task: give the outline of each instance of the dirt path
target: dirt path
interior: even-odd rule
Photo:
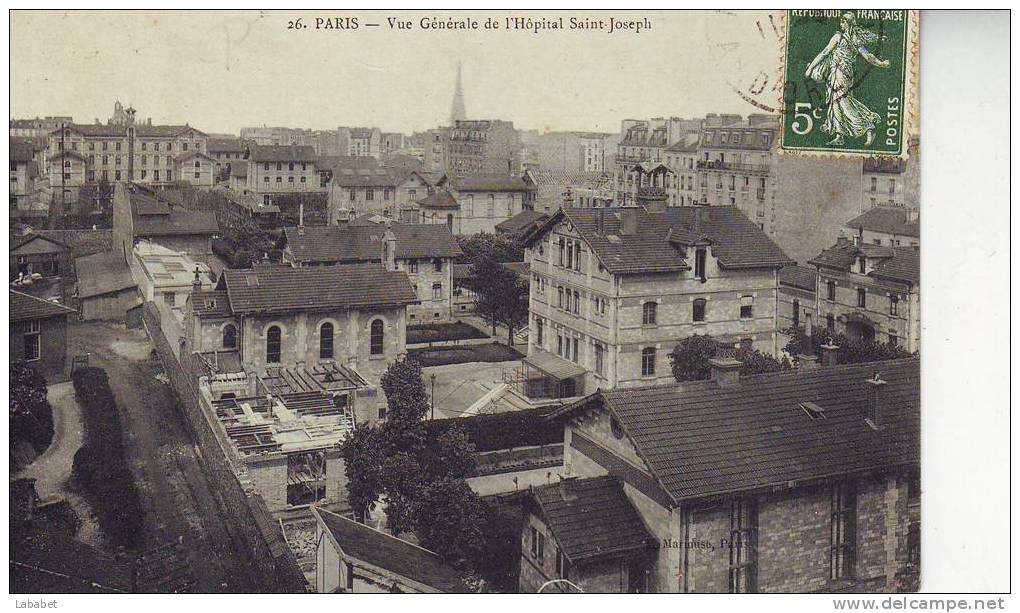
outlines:
[[[36,479],[36,490],[41,500],[64,499],[71,505],[81,522],[76,538],[91,545],[101,547],[105,545],[105,539],[89,504],[76,492],[69,487],[74,456],[82,444],[84,435],[81,409],[75,398],[72,382],[52,384],[47,388],[47,397],[53,409],[54,436],[50,446],[17,476]]]
[[[242,592],[257,591],[257,586],[251,585],[245,558],[234,550],[226,522],[231,519],[222,515],[211,485],[200,465],[193,445],[176,407],[176,399],[170,387],[155,378],[162,371],[159,362],[152,354],[152,346],[143,330],[128,330],[119,325],[90,323],[71,327],[69,335],[70,353],[90,352],[90,365],[106,369],[120,411],[124,429],[126,453],[140,491],[147,516],[145,523],[145,546],[150,548],[169,543],[179,543],[186,551],[196,584],[195,590],[202,592]]]

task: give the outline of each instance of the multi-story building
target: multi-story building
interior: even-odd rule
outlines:
[[[920,243],[920,231],[919,210],[915,208],[907,208],[896,206],[877,206],[854,218],[846,224],[846,229],[852,237],[855,244],[861,245],[865,244],[895,246],[908,246],[917,247]]]
[[[861,213],[877,206],[897,206],[911,208],[918,208],[919,171],[919,141],[913,137],[908,144],[909,159],[882,157],[867,157],[863,159]]]
[[[666,189],[669,199],[669,206],[690,206],[700,201],[697,181],[699,171],[697,167],[698,155],[698,136],[679,140],[666,148],[664,156],[664,164],[673,171]]]
[[[328,186],[327,209],[327,220],[329,224],[345,223],[357,217],[373,213],[396,219],[402,218],[405,212],[416,209],[418,200],[427,196],[431,188],[430,179],[422,172],[416,170],[408,171],[382,167],[374,157],[353,156],[337,161],[333,166],[333,172]]]
[[[615,143],[619,136],[607,133],[596,133],[585,133],[580,136],[580,162],[581,168],[584,172],[603,173],[610,172],[613,166],[609,158],[615,151]]]
[[[919,571],[919,492],[920,428],[919,359],[911,358],[868,364],[834,365],[835,352],[793,371],[740,378],[741,363],[731,358],[712,359],[712,379],[644,389],[601,390],[552,414],[566,419],[562,484],[533,489],[522,533],[521,590],[531,591],[551,580],[564,579],[587,592],[723,593],[854,592],[896,592],[916,583]],[[569,584],[560,581],[549,589],[571,591]]]
[[[264,203],[271,204],[274,196],[285,194],[319,192],[326,191],[320,187],[320,179],[316,164],[316,156],[313,148],[309,146],[257,146],[251,147],[247,163],[247,172],[246,191],[262,199]]]
[[[613,168],[615,199],[616,206],[634,206],[638,189],[642,187],[654,187],[668,189],[673,182],[673,170],[664,164],[665,150],[669,145],[681,141],[686,142],[699,130],[702,120],[686,120],[673,117],[644,120],[623,120],[621,124],[621,137],[617,145]]]
[[[453,261],[462,254],[458,244],[450,230],[442,225],[434,225],[391,223],[386,225],[367,223],[337,226],[303,227],[289,227],[285,229],[287,244],[283,254],[284,261],[295,266],[314,266],[361,263],[383,263],[387,270],[397,270],[405,272],[417,296],[417,303],[408,306],[408,318],[410,322],[447,321],[453,316]]]
[[[713,128],[705,127],[699,146],[696,166],[698,173],[698,200],[701,204],[732,206],[738,207],[771,237],[775,231],[775,175],[773,171],[773,149],[778,133],[778,124],[774,122],[756,121],[741,122]]]
[[[888,343],[916,353],[920,348],[920,255],[918,247],[881,245],[865,243],[856,244],[841,236],[835,244],[808,262],[817,268],[815,325],[824,325],[828,330],[843,334],[852,339]]]
[[[445,176],[439,180],[429,195],[418,202],[421,223],[436,224],[446,224],[454,234],[494,233],[497,225],[512,218],[524,210],[534,210],[535,183],[529,172],[519,176],[495,175]]]
[[[362,127],[350,128],[342,128],[339,129],[341,143],[346,143],[346,149],[345,154],[351,156],[364,156],[378,158],[382,155],[383,151],[382,144],[382,134],[380,128],[366,128]]]
[[[69,124],[50,133],[48,152],[50,187],[58,197],[62,189],[68,195],[84,184],[103,181],[114,182],[128,181],[145,185],[167,184],[180,181],[196,185],[212,186],[216,161],[207,154],[207,136],[202,132],[187,125],[161,125],[137,124],[130,119],[125,125]],[[134,109],[127,109],[128,117],[133,119]]]
[[[422,134],[423,168],[426,172],[432,172],[443,173],[448,170],[448,159],[449,141],[451,130],[448,128],[442,127],[429,130]]]
[[[584,390],[655,385],[674,381],[667,355],[680,340],[698,334],[776,354],[778,269],[793,262],[736,207],[667,207],[662,190],[641,191],[642,206],[605,209],[563,208],[527,241],[525,258],[531,269],[528,353],[520,380],[527,397],[562,397],[582,395]]]
[[[55,131],[63,125],[68,125],[73,124],[73,118],[69,116],[48,116],[43,118],[27,119],[10,119],[10,137],[48,138],[51,132]]]
[[[197,210],[191,211],[179,208],[160,198],[157,193],[148,187],[131,183],[117,183],[114,188],[113,203],[113,250],[120,253],[124,260],[128,260],[136,242],[140,239],[145,239],[175,251],[184,253],[198,261],[208,262],[212,255],[212,237],[220,231],[214,211]]]
[[[246,147],[243,141],[237,138],[209,138],[207,145],[207,153],[216,161],[216,171],[218,175],[222,173],[229,176],[231,170],[242,165],[247,166],[245,159]]]
[[[780,270],[779,277],[779,307],[778,326],[780,331],[786,331],[792,328],[801,328],[809,334],[813,327],[817,310],[816,301],[817,269],[811,266],[790,265]]]
[[[10,166],[9,189],[10,209],[13,211],[20,208],[27,208],[30,200],[37,187],[36,183],[40,176],[40,169],[37,162],[38,154],[32,143],[24,139],[11,138],[9,151],[10,155],[9,166]]]
[[[520,137],[512,122],[499,120],[457,120],[450,130],[446,155],[446,172],[458,175],[516,175],[521,172],[522,155]]]

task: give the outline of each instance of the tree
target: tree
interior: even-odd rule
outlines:
[[[474,455],[475,449],[464,429],[458,425],[454,424],[439,434],[435,441],[433,454],[427,472],[432,475],[455,478],[465,478],[473,475],[476,468],[476,463]]]
[[[479,234],[457,236],[457,239],[463,254],[457,258],[457,263],[466,264],[474,264],[487,259],[500,263],[509,262],[519,262],[524,260],[524,249],[521,243],[509,237],[500,234],[478,233]]]
[[[228,225],[223,235],[214,248],[218,255],[224,258],[229,268],[249,268],[255,263],[263,260],[265,256],[274,250],[275,240],[273,236],[261,228],[254,222],[250,220],[241,220]]]
[[[669,355],[673,374],[678,382],[701,380],[708,380],[711,376],[711,366],[708,361],[720,354],[721,345],[709,335],[695,335],[681,341]],[[733,357],[741,362],[740,375],[746,376],[792,369],[792,364],[785,356],[781,359],[754,349],[736,349]]]
[[[912,354],[904,348],[888,343],[881,343],[850,338],[842,334],[823,329],[815,329],[815,334],[807,336],[802,328],[797,327],[786,331],[792,338],[783,349],[787,354],[795,356],[800,354],[813,355],[821,355],[821,345],[833,345],[838,346],[837,359],[840,364],[847,364],[869,362],[910,357]]]
[[[520,278],[518,274],[491,258],[485,258],[473,264],[469,275],[463,284],[479,296],[475,307],[476,313],[488,318],[493,323],[493,334],[497,322],[505,325],[508,329],[508,345],[513,346],[513,332],[527,322],[529,310],[529,291],[528,284]]]
[[[29,442],[37,453],[41,453],[51,444],[54,433],[52,408],[47,398],[47,385],[45,379],[34,369],[23,363],[11,363],[9,370],[9,391],[10,397],[9,428],[9,441],[11,448],[19,441]]]
[[[347,480],[348,503],[357,518],[363,521],[373,509],[383,489],[381,480],[383,455],[382,441],[379,430],[371,426],[358,425],[340,446],[340,454],[344,461]]]
[[[387,420],[382,427],[385,437],[395,450],[412,452],[416,455],[420,455],[425,437],[424,420],[431,407],[424,383],[421,364],[412,359],[405,359],[392,362],[381,377],[380,384],[387,398]]]
[[[463,479],[444,478],[423,485],[412,506],[415,519],[415,533],[423,547],[434,551],[453,564],[481,559],[485,554],[486,539],[483,530],[486,509],[483,502]]]

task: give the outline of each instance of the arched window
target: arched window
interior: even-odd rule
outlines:
[[[332,359],[334,356],[334,327],[332,323],[327,322],[320,325],[320,347],[319,349],[320,359]]]
[[[222,347],[225,349],[237,349],[237,340],[236,336],[237,334],[236,327],[232,324],[228,324],[223,328],[222,335]]]
[[[647,347],[642,350],[642,376],[655,376],[656,349],[654,347]]]
[[[657,304],[654,302],[646,302],[643,306],[643,319],[642,321],[643,325],[655,325],[657,318]]]
[[[384,352],[384,325],[382,319],[377,319],[372,322],[370,332],[370,353],[373,355],[382,355]]]
[[[272,326],[267,330],[266,337],[266,359],[267,363],[275,364],[281,362],[281,329],[277,326]]]

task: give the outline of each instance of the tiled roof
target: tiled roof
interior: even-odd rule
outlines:
[[[196,316],[205,318],[230,317],[232,313],[228,293],[224,290],[203,290],[196,292],[192,292],[189,297],[192,310]]]
[[[510,233],[514,233],[545,221],[550,216],[541,212],[526,209],[511,218],[500,223],[495,226],[495,229]]]
[[[210,152],[221,152],[240,153],[245,151],[244,143],[238,138],[210,138],[207,143],[207,150]]]
[[[671,207],[660,213],[650,213],[641,208],[634,208],[625,213],[620,209],[562,209],[547,222],[542,230],[531,235],[531,241],[541,236],[563,219],[568,220],[582,236],[606,268],[615,274],[680,271],[690,267],[670,241],[678,242],[683,237],[704,237],[711,245],[712,252],[723,268],[776,268],[795,263],[736,207],[713,206],[709,207]],[[635,214],[637,218],[637,232],[629,235],[622,235],[620,214]],[[596,231],[599,215],[603,215],[603,233]]]
[[[13,290],[9,290],[9,323],[42,319],[51,317],[62,316],[75,313],[75,311],[64,306]]]
[[[317,311],[351,307],[405,305],[417,302],[417,298],[406,274],[401,271],[387,271],[379,264],[348,264],[332,266],[316,266],[299,268],[277,265],[262,265],[249,269],[228,269],[223,271],[218,289],[226,289],[233,313],[271,313],[301,311]]]
[[[535,187],[521,177],[505,175],[468,175],[466,176],[449,176],[446,183],[450,189],[457,191],[494,191],[517,192],[527,192],[534,191]]]
[[[137,286],[128,266],[119,252],[109,251],[81,257],[75,259],[75,270],[77,278],[77,294],[80,299],[106,294],[119,291]]]
[[[332,182],[341,188],[358,187],[396,187],[402,180],[396,173],[381,167],[354,167],[343,165],[339,165],[333,169]]]
[[[313,508],[313,513],[318,516],[331,537],[346,556],[431,587],[441,592],[448,593],[464,592],[467,588],[458,572],[443,561],[439,555],[380,531],[320,508]]]
[[[328,169],[335,171],[339,168],[348,168],[355,169],[359,168],[374,169],[380,166],[379,162],[375,157],[367,156],[330,155],[332,156],[320,156],[316,161],[316,167],[321,170]]]
[[[186,211],[173,208],[168,215],[136,215],[134,221],[134,232],[136,236],[206,235],[216,234],[219,230],[218,223],[214,211],[204,210]]]
[[[382,238],[387,228],[380,224],[328,226],[305,227],[302,233],[295,227],[285,228],[287,247],[296,261],[303,262],[350,262],[381,261],[382,251]],[[400,259],[453,258],[462,254],[459,244],[445,224],[413,224],[391,223],[390,227],[396,239],[395,258]]]
[[[876,206],[848,222],[847,227],[904,236],[919,237],[920,224],[917,220],[910,222],[908,209],[898,207]]]
[[[834,245],[813,258],[809,263],[821,267],[849,271],[859,255],[881,261],[866,275],[877,279],[890,280],[917,286],[920,281],[920,252],[918,247],[896,247],[869,245],[857,246],[842,238]]]
[[[878,278],[908,283],[917,286],[920,281],[920,249],[913,247],[895,247],[893,257],[879,264],[869,275]]]
[[[621,557],[642,553],[657,545],[655,538],[647,531],[638,513],[624,494],[621,483],[612,477],[603,476],[589,479],[566,480],[559,483],[532,488],[531,492],[558,544],[572,563],[598,558]]]
[[[784,266],[779,272],[779,281],[781,285],[785,285],[809,291],[814,292],[816,288],[817,274],[817,269],[798,265]]]
[[[447,209],[452,210],[459,209],[459,205],[455,198],[445,189],[437,189],[426,197],[418,201],[421,208],[436,209]]]
[[[742,378],[739,383],[725,388],[711,381],[596,393],[592,398],[612,412],[656,477],[677,501],[801,484],[918,463],[920,455],[920,370],[918,358],[902,359],[768,374]],[[877,388],[880,417],[877,431],[865,421],[876,387],[866,381],[876,374],[886,383]],[[824,417],[813,420],[799,404],[810,402],[824,410]]]
[[[180,163],[194,157],[201,157],[207,160],[215,162],[216,160],[211,156],[198,150],[190,150],[192,151],[185,152],[178,155],[174,158],[176,162]]]
[[[31,162],[33,159],[35,149],[31,143],[21,141],[11,138],[9,147],[10,159],[12,161],[25,162]]]
[[[204,133],[187,125],[157,125],[135,124],[135,132],[138,137],[172,137],[182,135],[189,132],[193,132],[199,136],[205,136]],[[122,125],[90,124],[73,124],[66,127],[69,129],[85,136],[96,137],[126,137],[128,126]],[[50,134],[60,132],[59,127]]]
[[[10,251],[13,252],[37,239],[48,242],[64,250],[68,250],[69,246],[65,243],[55,238],[40,234],[32,233],[32,234],[15,237],[11,236]]]
[[[256,162],[316,162],[316,157],[314,148],[310,146],[292,145],[260,145],[262,146],[253,146],[250,159]]]

